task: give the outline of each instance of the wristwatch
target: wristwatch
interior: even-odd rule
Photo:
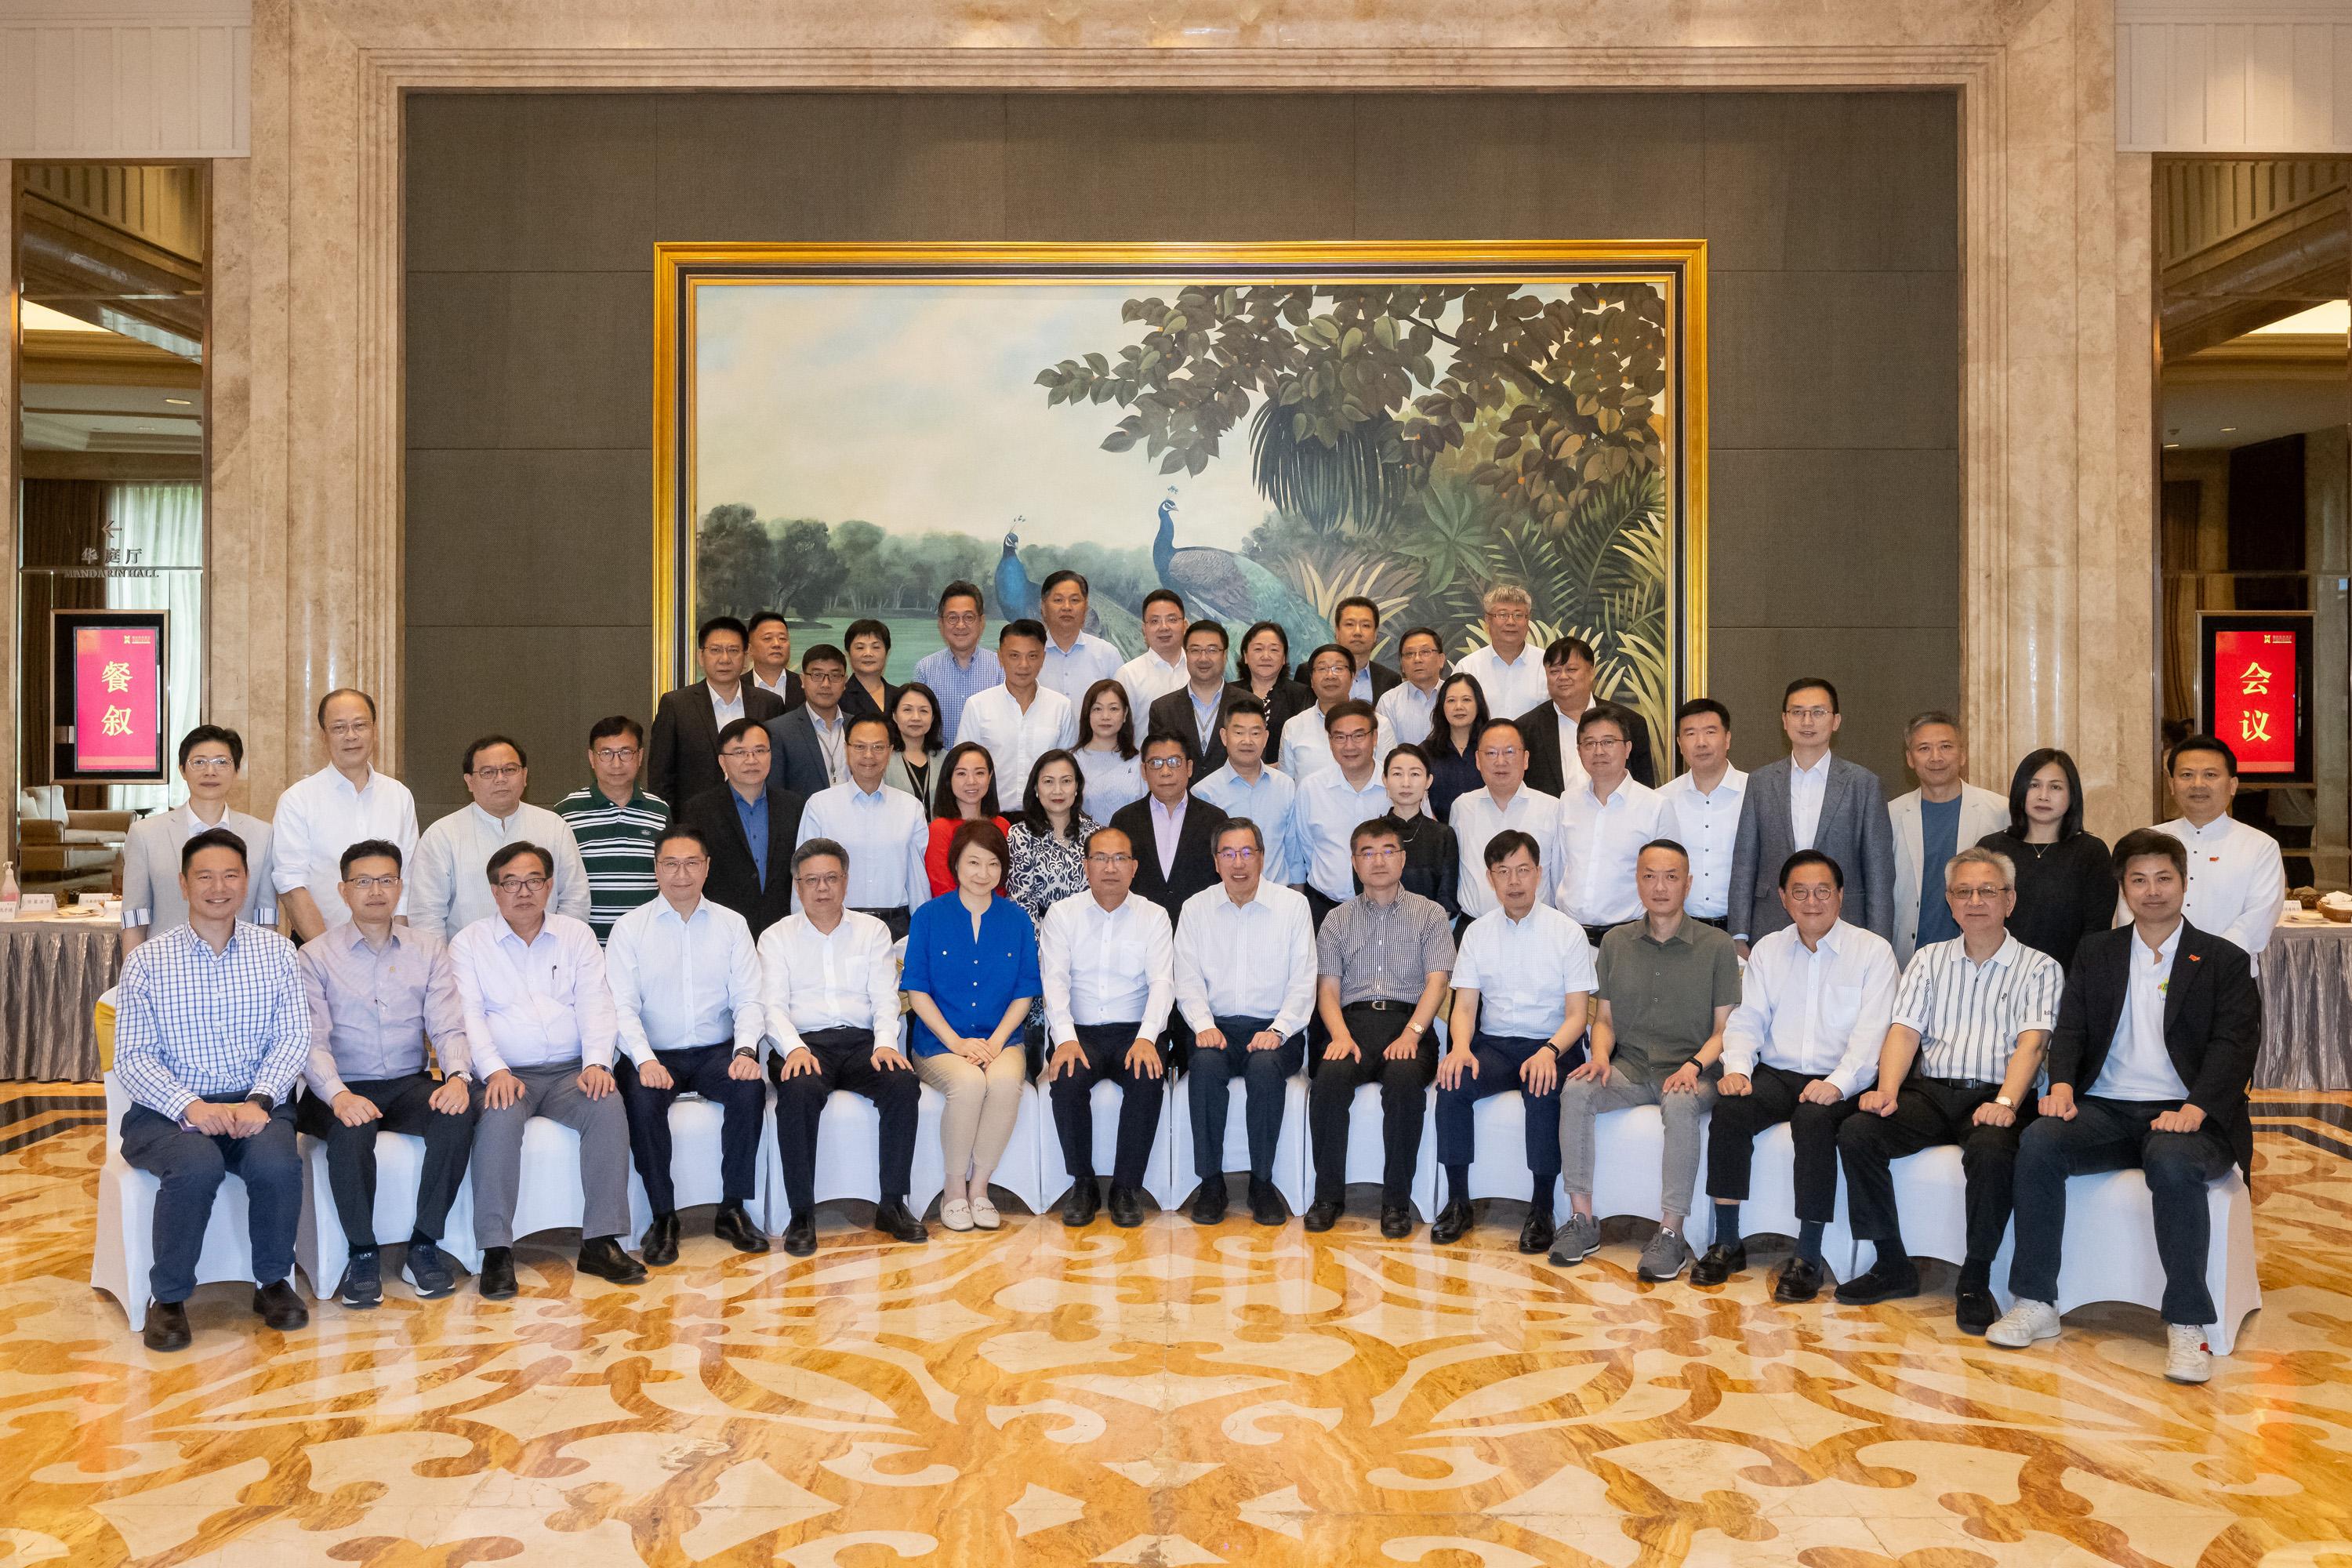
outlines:
[[[755,1058],[757,1055],[756,1049],[752,1047],[739,1046],[734,1048],[733,1054],[736,1058]]]
[[[273,1098],[265,1092],[257,1091],[248,1095],[247,1101],[264,1110],[266,1114],[274,1112],[276,1102]]]
[[[1404,1026],[1403,1032],[1417,1035],[1425,1031],[1425,1026],[1409,1021]]]
[[[1994,1102],[2002,1108],[2015,1110],[2016,1102],[2006,1093],[1996,1094]]]

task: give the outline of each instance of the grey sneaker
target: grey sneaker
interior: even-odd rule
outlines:
[[[2182,1384],[2203,1384],[2210,1378],[2211,1371],[2205,1328],[2194,1325],[2168,1324],[2168,1353],[2164,1375],[2172,1382]]]
[[[1547,1260],[1554,1266],[1565,1267],[1584,1261],[1601,1246],[1601,1225],[1596,1215],[1571,1214],[1559,1227]]]
[[[1649,1282],[1665,1282],[1676,1278],[1692,1263],[1692,1250],[1679,1233],[1661,1226],[1641,1254],[1637,1269],[1638,1279]]]

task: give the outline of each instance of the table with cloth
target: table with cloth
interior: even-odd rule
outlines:
[[[95,1003],[114,984],[120,969],[120,916],[19,915],[15,921],[0,921],[0,1079],[90,1082],[100,1078],[101,1068],[92,1020]]]
[[[2263,1041],[2253,1080],[2256,1089],[2352,1090],[2352,925],[2328,921],[2316,914],[2298,912],[2283,920],[2260,960],[2259,984],[2263,1002]]]

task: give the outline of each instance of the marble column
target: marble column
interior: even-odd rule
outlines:
[[[16,355],[12,351],[0,368],[0,546],[4,546],[9,573],[8,591],[0,596],[0,670],[9,700],[0,703],[0,759],[6,759],[6,774],[13,782],[24,777],[18,758],[15,698],[20,678],[20,648],[17,621],[21,593],[16,569],[20,557],[18,479],[14,468],[17,421]],[[5,309],[0,309],[0,325],[10,346],[18,341],[19,300],[14,232],[14,172],[12,160],[0,158],[0,258],[5,258]],[[12,787],[0,805],[0,842],[14,859],[16,847],[16,789]]]

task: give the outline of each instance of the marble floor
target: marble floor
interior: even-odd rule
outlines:
[[[521,1297],[416,1303],[398,1283],[372,1314],[324,1307],[302,1333],[261,1331],[230,1286],[198,1292],[192,1352],[151,1356],[88,1282],[100,1134],[73,1086],[1,1086],[0,1198],[0,1564],[1253,1564],[1767,1568],[2352,1567],[2352,1112],[2342,1097],[2305,1096],[2264,1105],[2256,1209],[2265,1304],[2205,1388],[2164,1383],[2160,1326],[2135,1308],[2085,1309],[2056,1344],[2016,1354],[1957,1333],[1939,1268],[1925,1298],[1871,1310],[1772,1305],[1763,1264],[1718,1291],[1635,1281],[1636,1226],[1572,1272],[1515,1253],[1516,1208],[1502,1205],[1465,1249],[1381,1241],[1364,1204],[1327,1237],[1157,1216],[1135,1233],[1017,1218],[1001,1234],[885,1248],[833,1210],[817,1258],[743,1258],[695,1233],[679,1265],[636,1290],[575,1277],[562,1245],[523,1246]]]

